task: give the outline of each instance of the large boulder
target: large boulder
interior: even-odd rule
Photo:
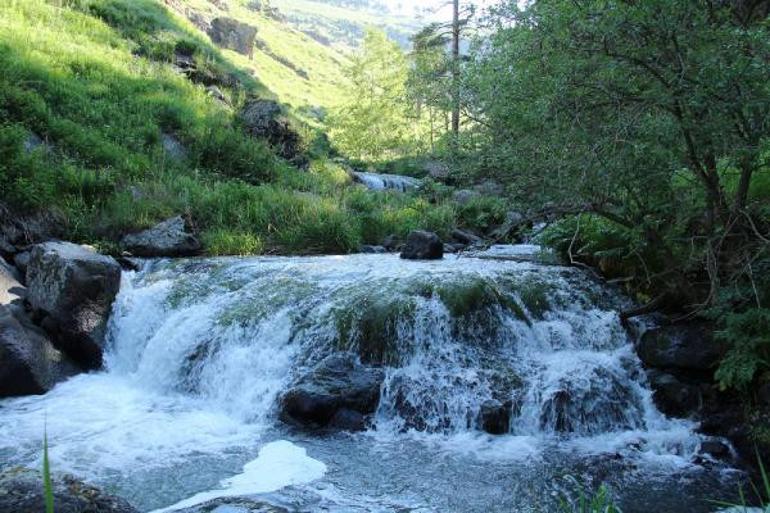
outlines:
[[[410,233],[400,255],[402,259],[419,260],[434,260],[443,258],[444,248],[442,241],[435,233],[426,231],[417,230]]]
[[[261,99],[252,99],[245,104],[240,116],[243,125],[247,132],[253,137],[266,140],[270,145],[274,147],[280,156],[286,159],[295,161],[302,160],[300,146],[300,138],[298,134],[292,127],[281,106],[276,101]]]
[[[304,377],[292,388],[284,394],[280,401],[281,419],[289,423],[310,428],[329,428],[356,431],[365,429],[367,416],[371,415],[377,408],[380,396],[380,390],[384,377],[384,370],[361,365],[353,353],[338,353],[325,358],[311,373]]]
[[[8,397],[45,393],[58,382],[76,373],[77,369],[50,341],[41,330],[32,324],[19,310],[7,305],[0,305],[0,397]]]
[[[0,256],[0,305],[16,305],[21,307],[26,296],[26,290],[21,282],[23,279],[17,269],[6,263],[4,259]]]
[[[187,228],[186,222],[180,215],[166,220],[151,228],[136,234],[126,235],[121,242],[122,248],[135,256],[144,257],[175,257],[192,256],[198,254],[202,247],[200,242]]]
[[[640,359],[649,367],[690,371],[713,371],[726,350],[724,344],[714,339],[711,327],[706,323],[691,322],[691,323],[674,324],[651,329],[643,333],[637,348]]]
[[[208,33],[212,41],[219,46],[225,48],[230,49],[247,56],[252,57],[257,31],[256,27],[241,22],[235,19],[227,17],[219,17],[212,20]]]
[[[33,247],[27,272],[27,299],[41,324],[51,335],[56,345],[85,368],[92,369],[102,367],[102,350],[109,313],[120,286],[121,269],[119,264],[112,258],[75,244],[64,242],[49,242]]]
[[[699,413],[703,404],[703,399],[700,386],[683,382],[673,375],[655,370],[650,370],[648,374],[649,383],[653,392],[653,398],[659,410],[667,415],[677,417],[692,417]]]
[[[56,513],[139,513],[126,500],[106,493],[69,475],[58,476],[54,474],[52,478],[54,506]],[[34,470],[17,468],[7,470],[0,473],[0,513],[14,513],[41,512],[45,511],[45,504],[43,478],[40,472]]]

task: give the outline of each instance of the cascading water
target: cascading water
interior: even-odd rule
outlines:
[[[267,494],[263,498],[304,511],[551,511],[565,485],[564,474],[577,475],[589,485],[606,480],[620,492],[626,511],[712,511],[708,503],[693,504],[693,497],[713,498],[733,486],[735,473],[718,465],[695,465],[700,439],[689,422],[667,419],[656,410],[630,339],[618,319],[625,300],[578,269],[504,259],[507,253],[521,258],[521,248],[497,248],[478,257],[449,257],[439,262],[406,262],[393,255],[358,255],[342,257],[217,259],[148,262],[140,273],[127,273],[112,316],[104,372],[77,376],[44,396],[0,401],[0,462],[35,465],[46,421],[54,465],[118,491],[146,511],[183,501],[180,507],[223,495]],[[279,394],[326,356],[340,350],[357,352],[364,364],[385,367],[386,376],[372,431],[363,434],[310,437],[287,429],[276,419]],[[507,411],[507,434],[493,437],[479,430],[482,406],[491,399]]]
[[[399,175],[374,173],[368,172],[361,172],[355,171],[353,174],[355,180],[372,190],[380,190],[391,189],[403,192],[418,188],[422,182],[419,179],[407,176]]]

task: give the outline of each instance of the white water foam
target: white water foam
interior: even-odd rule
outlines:
[[[291,485],[307,484],[323,477],[327,470],[326,464],[308,456],[305,449],[285,440],[279,440],[266,445],[260,450],[259,455],[256,459],[244,465],[242,473],[221,481],[220,488],[199,493],[189,498],[167,507],[152,512],[159,513],[191,507],[219,498],[245,496],[276,491]]]

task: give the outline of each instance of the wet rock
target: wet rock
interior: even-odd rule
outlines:
[[[7,305],[0,305],[0,397],[8,397],[45,393],[58,382],[76,373],[77,369],[61,352],[57,350],[43,332],[31,323],[22,311]]]
[[[284,394],[280,401],[281,417],[285,422],[310,428],[325,427],[353,430],[365,429],[365,416],[372,414],[376,409],[379,401],[381,385],[384,379],[384,372],[380,369],[363,366],[352,353],[338,353],[325,358],[311,373],[304,377],[292,388]]]
[[[120,265],[112,258],[68,242],[50,242],[35,246],[32,250],[27,274],[28,292],[27,299],[38,318],[42,319],[41,325],[49,332],[58,348],[87,368],[100,368],[102,363],[102,348],[111,306],[119,290],[121,273]]]
[[[387,253],[387,249],[382,246],[368,245],[362,245],[359,252],[366,254],[378,254]]]
[[[13,261],[15,266],[18,270],[21,275],[19,280],[25,283],[26,272],[29,262],[31,254],[29,251],[23,251],[14,255]]]
[[[638,356],[647,366],[668,369],[676,369],[698,371],[710,371],[717,365],[725,351],[724,345],[714,339],[712,330],[707,323],[695,323],[676,324],[652,329],[645,332],[642,336],[637,349]]]
[[[481,406],[479,417],[479,424],[482,430],[490,434],[499,435],[508,433],[510,428],[511,404],[504,404],[496,400],[492,399],[484,402]]]
[[[382,245],[386,250],[390,252],[394,252],[399,250],[401,246],[400,242],[395,235],[389,235],[383,240]]]
[[[296,131],[292,128],[288,118],[284,115],[283,110],[277,102],[271,100],[255,99],[246,103],[240,115],[244,127],[249,134],[254,137],[267,140],[283,158],[295,161],[300,158],[300,138]]]
[[[54,504],[56,513],[139,513],[128,502],[121,498],[108,494],[97,488],[68,475],[58,476],[54,475],[52,481],[53,486]],[[0,513],[12,513],[41,512],[45,511],[43,478],[39,472],[27,469],[11,469],[0,473]]]
[[[440,239],[435,233],[417,230],[410,233],[400,255],[402,259],[419,260],[434,260],[443,258],[444,249],[443,244]]]
[[[293,508],[291,510],[279,505],[275,505],[260,499],[243,497],[223,497],[184,509],[175,510],[175,513],[295,513],[297,510]]]
[[[198,254],[201,249],[201,243],[195,236],[188,231],[185,220],[180,216],[176,216],[160,223],[154,227],[136,234],[126,235],[121,242],[122,248],[135,256],[142,257],[175,257],[192,256]]]
[[[706,440],[701,443],[700,452],[713,458],[719,460],[727,460],[731,458],[732,454],[728,445],[721,441],[717,440]]]
[[[254,44],[257,32],[257,28],[228,17],[217,17],[212,20],[208,33],[212,41],[219,46],[225,48],[230,49],[247,56],[252,57],[253,55]]]
[[[701,409],[703,402],[702,394],[699,387],[695,385],[683,383],[673,375],[657,371],[651,371],[647,373],[649,381],[654,394],[653,397],[658,408],[666,415],[678,417],[689,417],[694,415]]]
[[[458,243],[447,243],[443,245],[445,254],[455,254],[460,252],[466,249],[466,245]]]
[[[483,243],[483,239],[480,237],[468,231],[459,229],[456,229],[452,231],[451,235],[454,240],[462,244],[469,245],[478,245]]]

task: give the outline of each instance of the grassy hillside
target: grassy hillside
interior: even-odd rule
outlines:
[[[17,211],[51,210],[62,218],[66,237],[117,251],[116,242],[124,233],[151,225],[169,215],[187,214],[201,233],[208,251],[212,254],[346,252],[355,250],[362,243],[377,243],[390,232],[401,235],[418,226],[445,233],[459,221],[453,205],[408,195],[371,193],[351,184],[344,170],[317,153],[305,173],[276,157],[264,142],[246,136],[236,113],[247,96],[276,97],[300,108],[335,99],[331,82],[324,81],[321,66],[312,68],[319,45],[305,45],[305,36],[280,32],[273,20],[253,18],[270,44],[309,70],[304,91],[295,78],[277,71],[258,52],[253,61],[214,47],[205,35],[156,0],[4,0],[0,1],[0,198]],[[215,77],[235,107],[227,108],[207,95],[205,88],[174,70],[172,62],[178,50],[194,54],[201,72]]]

